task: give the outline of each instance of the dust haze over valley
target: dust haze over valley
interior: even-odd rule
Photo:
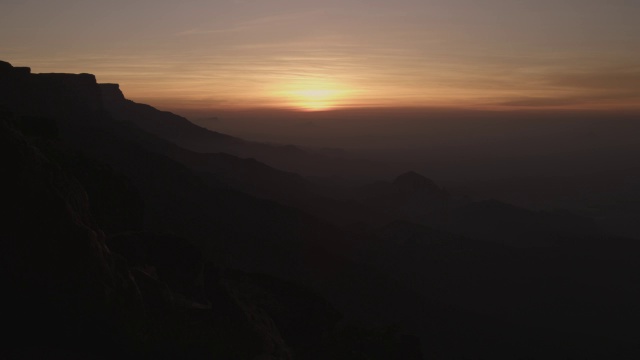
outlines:
[[[414,108],[409,109],[373,108],[309,112],[274,110],[220,111],[207,118],[185,111],[193,122],[210,129],[257,141],[279,144],[294,144],[300,148],[334,157],[365,159],[380,163],[381,168],[387,167],[389,175],[402,170],[415,170],[432,178],[449,188],[480,198],[495,198],[537,209],[568,208],[583,214],[598,217],[615,232],[640,237],[639,195],[630,183],[640,175],[640,142],[636,141],[640,130],[640,111],[569,110],[472,110]],[[362,182],[376,180],[371,178],[350,178],[348,174],[332,174],[346,182]]]
[[[613,167],[633,166],[632,156],[623,156],[625,151],[637,151],[638,111],[566,110],[527,110],[495,111],[417,108],[411,109],[372,108],[309,112],[274,110],[220,111],[209,117],[185,114],[191,121],[203,127],[251,140],[281,144],[294,144],[301,147],[351,156],[361,156],[415,164],[432,162],[440,159],[442,163],[457,164],[466,158],[485,163],[492,158],[498,161],[510,158],[556,157],[558,161],[573,156],[595,162],[591,167],[583,167],[579,173],[603,170],[602,157],[620,151],[617,160],[607,158]],[[528,175],[541,170],[534,166],[528,172],[523,167],[511,170],[506,164],[503,169],[474,176],[468,172],[464,175],[475,180],[505,175],[517,176]],[[451,178],[453,173],[442,173],[437,169],[437,178]],[[559,169],[557,173],[543,170],[542,176],[561,174],[563,170]],[[466,163],[462,166],[455,166],[461,171],[472,164]]]

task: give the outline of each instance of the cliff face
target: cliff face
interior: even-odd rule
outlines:
[[[2,193],[3,225],[0,229],[3,295],[4,305],[2,311],[4,333],[9,336],[2,352],[35,353],[38,357],[49,351],[54,354],[83,353],[93,346],[106,346],[107,351],[116,347],[117,343],[127,338],[124,318],[134,329],[142,319],[141,299],[134,289],[132,280],[114,264],[114,259],[105,244],[105,236],[91,216],[86,194],[78,181],[67,173],[55,162],[48,158],[14,126],[19,121],[5,110],[0,118],[0,152],[4,168]],[[39,339],[31,344],[26,339]]]
[[[119,84],[114,84],[104,83],[99,85],[101,93],[103,103],[108,104],[119,104],[126,102],[126,99],[120,88]]]
[[[94,75],[90,74],[32,74],[28,68],[14,67],[7,63],[0,66],[0,106],[7,108],[20,115],[27,116],[55,118],[62,128],[73,123],[92,121],[98,121],[104,117],[101,93]]]
[[[290,359],[290,353],[269,315],[262,313],[251,304],[239,303],[222,284],[218,272],[205,269],[202,255],[188,240],[149,233],[126,235],[129,231],[142,229],[142,204],[132,183],[104,162],[90,158],[91,154],[123,153],[118,145],[104,139],[114,139],[112,131],[121,131],[103,111],[101,93],[92,75],[45,74],[35,75],[2,62],[0,66],[0,159],[4,164],[2,196],[2,210],[7,213],[0,231],[0,279],[5,301],[1,311],[3,332],[10,334],[6,347],[0,350],[0,357],[84,357],[125,358],[131,356],[185,358],[218,357],[232,359],[250,359],[259,356],[270,356],[275,359]],[[101,226],[105,226],[109,233],[125,231],[125,246],[107,238]],[[141,249],[142,257],[126,249],[131,247]],[[139,150],[128,142],[130,154]],[[145,246],[140,246],[140,237],[145,239]]]
[[[290,352],[270,316],[255,308],[253,303],[239,302],[221,282],[220,276],[195,247],[182,238],[164,236],[152,233],[126,233],[108,240],[98,223],[105,223],[121,230],[136,228],[135,215],[127,212],[133,204],[121,204],[120,212],[125,219],[94,217],[94,210],[110,213],[108,204],[103,198],[92,204],[82,183],[94,186],[111,199],[132,195],[107,175],[98,185],[92,178],[100,164],[95,161],[79,161],[76,154],[55,138],[33,129],[32,118],[18,117],[6,109],[0,109],[0,159],[3,163],[2,211],[4,215],[0,229],[0,285],[3,290],[3,305],[0,309],[6,344],[0,351],[2,358],[114,358],[145,357],[251,359],[258,356],[270,356],[274,359],[290,359]],[[74,172],[89,179],[76,179]],[[27,133],[21,128],[29,124]]]

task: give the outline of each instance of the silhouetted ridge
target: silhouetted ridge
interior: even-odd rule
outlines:
[[[410,171],[397,177],[393,182],[394,186],[402,191],[410,192],[423,190],[440,191],[440,189],[433,181],[414,171]]]
[[[130,122],[150,133],[191,150],[203,152],[222,152],[231,144],[244,142],[243,140],[227,135],[208,130],[192,123],[187,119],[173,113],[159,110],[151,106],[134,102],[125,98],[118,84],[99,84],[103,104],[115,120],[126,121]]]
[[[31,74],[29,68],[14,67],[5,62],[0,70],[0,105],[6,107],[20,116],[26,116],[52,118],[56,120],[61,130],[77,126],[81,123],[95,123],[104,119],[104,115],[101,94],[94,75],[90,74],[65,74],[53,73]]]
[[[59,185],[51,195],[72,193],[68,200],[81,217],[102,242],[105,236],[129,230],[150,232],[143,242],[153,241],[162,251],[136,243],[136,235],[119,238],[135,248],[126,264],[119,255],[96,257],[86,256],[65,232],[60,238],[70,256],[88,263],[80,266],[55,259],[34,269],[37,258],[24,263],[9,251],[3,252],[1,268],[7,263],[29,269],[36,279],[42,276],[64,283],[68,278],[87,277],[97,294],[86,301],[76,294],[84,288],[75,288],[61,299],[67,307],[82,302],[113,304],[114,323],[110,326],[110,314],[103,312],[88,332],[65,318],[87,318],[81,311],[55,311],[57,288],[33,286],[35,293],[50,291],[53,299],[32,297],[18,289],[9,291],[13,306],[1,310],[17,315],[2,328],[14,331],[23,314],[37,314],[13,337],[22,340],[33,334],[30,348],[47,353],[38,343],[45,338],[74,350],[75,341],[84,343],[84,337],[91,337],[88,359],[101,348],[93,343],[103,343],[115,353],[134,347],[149,358],[197,358],[252,359],[259,358],[290,359],[288,347],[294,344],[296,353],[307,353],[319,358],[340,358],[356,352],[366,358],[385,359],[390,357],[376,355],[383,349],[392,353],[413,352],[419,357],[416,341],[409,347],[395,334],[381,336],[382,345],[366,339],[368,330],[361,328],[335,330],[333,316],[322,315],[314,304],[322,303],[293,290],[276,294],[271,284],[260,285],[260,293],[253,295],[254,279],[232,281],[209,262],[226,267],[247,271],[282,277],[321,292],[341,310],[363,312],[357,299],[377,297],[380,287],[388,288],[382,275],[354,263],[342,253],[348,240],[346,233],[301,211],[266,200],[261,200],[211,181],[208,175],[247,182],[259,187],[265,184],[263,177],[268,176],[285,191],[306,182],[296,174],[287,174],[252,160],[243,160],[220,154],[197,154],[141,129],[140,125],[111,115],[104,111],[102,94],[93,76],[69,74],[33,74],[25,76],[15,68],[5,66],[0,83],[0,105],[7,105],[8,123],[27,125],[30,141],[51,159],[52,167],[70,174],[69,181],[59,176],[29,176],[27,168],[38,168],[38,164],[24,163],[14,145],[3,141],[9,170],[26,189],[18,194],[11,185],[3,190],[17,196],[2,210],[15,212],[13,225],[21,225],[34,219],[47,225],[28,228],[18,237],[0,237],[11,248],[17,238],[20,249],[37,248],[37,256],[53,251],[53,256],[59,252],[48,233],[60,227],[59,219],[68,213],[46,206],[47,198],[40,198],[28,179]],[[125,295],[83,268],[97,266],[95,262],[113,262],[118,271],[109,272],[111,264],[106,264],[105,273],[118,278],[116,282],[132,293],[131,302],[119,299]],[[116,91],[115,99],[124,105],[133,104],[136,110],[153,112],[152,123],[158,113],[173,116],[148,106],[120,100]],[[203,273],[197,254],[179,244],[180,240],[194,244],[206,261]],[[114,193],[129,198],[136,193],[128,185],[137,188],[142,201],[121,202]],[[19,271],[0,274],[4,280],[20,284]],[[57,323],[70,328],[68,336],[55,337]],[[145,308],[133,310],[132,317],[121,312],[130,305]],[[50,264],[55,271],[62,262],[66,272],[42,271]],[[19,206],[22,194],[30,194],[27,206]],[[95,220],[88,209],[88,202],[97,206]],[[128,325],[142,327],[133,334],[126,334]],[[341,286],[335,285],[335,272],[340,271]],[[49,313],[56,319],[38,318],[39,313]],[[35,313],[39,300],[49,305]],[[2,230],[19,233],[20,226]],[[288,335],[284,340],[280,335],[280,325]],[[35,216],[25,216],[14,209],[27,211]],[[305,319],[318,319],[316,328],[309,322]],[[37,322],[42,330],[29,332]],[[26,144],[26,140],[17,135],[16,142]],[[113,177],[113,181],[101,181],[104,175]],[[358,282],[365,273],[369,282]],[[129,180],[120,183],[120,173]],[[136,218],[143,210],[141,225]],[[123,245],[119,250],[126,253],[129,248]],[[267,295],[269,303],[259,301]],[[120,343],[111,347],[111,339]]]
[[[449,204],[449,194],[431,180],[416,172],[410,171],[395,178],[393,182],[379,182],[363,187],[360,196],[361,200],[372,208],[385,213],[393,220],[403,220],[415,223],[439,228],[445,226],[448,220]]]
[[[276,168],[305,175],[313,175],[324,176],[328,174],[342,175],[347,174],[388,174],[384,166],[366,161],[336,158],[312,152],[293,145],[284,145],[270,144],[248,141],[232,136],[207,129],[197,125],[185,118],[170,112],[159,110],[151,106],[134,102],[123,97],[118,85],[112,84],[99,84],[104,94],[104,105],[115,120],[131,122],[146,131],[159,137],[174,143],[186,149],[198,152],[211,153],[223,152],[243,158],[254,158]]]
[[[104,83],[106,84],[99,84],[103,100],[106,103],[111,103],[121,101],[126,101],[125,97],[120,88],[119,84],[110,84]]]

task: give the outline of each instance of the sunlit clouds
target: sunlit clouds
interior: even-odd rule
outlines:
[[[640,5],[622,1],[570,0],[559,4],[550,0],[513,2],[504,0],[366,1],[353,0],[320,2],[284,0],[260,1],[121,1],[101,2],[51,1],[11,2],[0,4],[0,58],[18,65],[30,65],[35,72],[86,72],[96,74],[99,81],[119,83],[129,98],[167,109],[206,109],[282,108],[312,111],[354,107],[449,107],[507,109],[522,108],[637,108],[640,101],[639,75],[640,29],[637,21]]]
[[[338,106],[341,100],[344,99],[344,95],[338,90],[313,86],[307,88],[301,87],[301,90],[294,90],[285,95],[287,103],[305,110],[315,111],[332,109]]]

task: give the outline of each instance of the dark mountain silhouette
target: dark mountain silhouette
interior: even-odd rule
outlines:
[[[593,219],[562,210],[548,211],[534,211],[495,200],[477,201],[453,198],[448,192],[438,186],[431,180],[415,172],[409,172],[399,176],[391,183],[381,182],[362,187],[357,196],[363,203],[386,214],[386,221],[404,221],[436,228],[474,239],[501,243],[516,247],[549,246],[562,242],[569,242],[590,239],[601,239],[605,236]]]
[[[365,187],[361,189],[361,198],[363,202],[388,214],[394,219],[407,220],[415,223],[442,227],[446,225],[448,220],[449,194],[444,190],[440,188],[431,180],[415,172],[409,172],[399,176],[391,183],[382,182]]]
[[[436,184],[431,180],[415,172],[412,171],[401,175],[396,178],[393,182],[394,187],[401,193],[413,193],[419,191],[424,191],[437,192],[440,190]]]
[[[243,158],[253,158],[277,168],[306,175],[318,175],[325,176],[338,175],[344,177],[382,176],[390,174],[395,169],[387,164],[374,163],[369,161],[350,160],[339,157],[333,157],[307,151],[292,145],[273,145],[247,141],[203,128],[194,124],[182,117],[172,113],[158,110],[148,105],[139,104],[125,98],[117,84],[101,84],[100,89],[103,94],[104,106],[116,120],[132,122],[144,130],[159,137],[170,141],[186,149],[204,153],[216,153],[223,152]]]
[[[614,250],[603,246],[601,241],[585,241],[580,245],[564,243],[552,248],[518,249],[498,243],[468,238],[406,222],[396,222],[379,229],[378,241],[368,249],[366,258],[396,276],[398,280],[429,293],[433,302],[450,306],[439,312],[447,318],[443,330],[452,325],[472,324],[476,321],[481,324],[481,332],[490,337],[497,336],[504,340],[504,350],[524,339],[542,341],[526,353],[533,358],[544,358],[549,356],[597,358],[606,357],[609,350],[629,354],[634,352],[632,342],[621,341],[616,350],[609,348],[610,341],[630,340],[622,329],[630,316],[636,318],[640,315],[630,302],[638,274],[632,266],[638,246],[636,242],[612,241],[607,244],[618,248]],[[492,333],[499,321],[505,321],[504,326],[511,328],[512,333]],[[477,348],[467,355],[471,357],[483,346],[466,339]],[[558,332],[550,338],[544,336],[554,332]],[[565,345],[559,346],[553,341],[561,341]],[[458,322],[454,319],[462,315],[463,319]],[[614,309],[613,302],[621,308]],[[474,333],[473,339],[481,335]],[[530,327],[524,331],[521,326]]]
[[[214,356],[242,359],[254,357],[264,353],[278,354],[278,358],[287,358],[289,351],[275,329],[262,326],[261,322],[273,322],[266,314],[259,318],[243,315],[255,311],[235,301],[227,291],[217,291],[214,295],[206,293],[220,287],[219,277],[204,276],[204,261],[193,246],[181,239],[146,234],[147,249],[142,248],[137,259],[125,250],[121,252],[126,258],[122,258],[110,249],[119,250],[114,240],[108,241],[91,212],[91,204],[80,182],[65,170],[71,162],[59,163],[54,160],[77,155],[60,151],[52,153],[46,148],[36,146],[42,139],[27,138],[13,125],[22,121],[4,112],[0,120],[5,177],[7,187],[3,187],[3,208],[11,210],[2,227],[2,281],[5,294],[2,308],[4,329],[9,329],[2,352],[4,358],[66,358],[70,357],[103,358],[138,356],[166,357],[183,356],[191,357]],[[109,195],[117,195],[125,190],[116,185],[109,190]],[[226,314],[227,318],[217,319],[214,314]],[[216,301],[216,312],[212,311],[211,301]],[[105,178],[104,183],[118,184]]]
[[[238,271],[221,270],[205,260],[195,247],[182,238],[151,233],[124,233],[107,239],[92,215],[88,195],[68,170],[91,170],[72,161],[78,154],[67,148],[50,153],[58,139],[27,138],[13,125],[27,122],[6,112],[2,118],[3,151],[7,166],[6,181],[11,185],[4,194],[6,209],[13,209],[3,229],[3,283],[8,303],[4,310],[4,326],[12,329],[12,346],[3,349],[3,354],[12,357],[68,356],[105,357],[139,356],[184,357],[219,356],[232,359],[254,358],[262,353],[281,359],[290,358],[292,351],[282,338],[278,329],[285,329],[300,353],[322,353],[331,358],[356,351],[376,354],[380,345],[366,340],[369,329],[333,330],[341,315],[324,300],[311,292],[265,275],[258,277]],[[379,337],[387,342],[382,350],[402,353],[419,351],[392,333]],[[107,195],[117,196],[128,189],[114,186]],[[40,339],[37,344],[25,343],[26,339]],[[359,350],[362,341],[369,346]],[[46,147],[34,144],[53,143]],[[271,300],[263,304],[265,295]],[[297,331],[301,326],[306,332]]]
[[[416,172],[407,173],[392,181],[359,188],[334,188],[264,164],[228,154],[193,151],[144,129],[144,120],[113,116],[92,74],[31,74],[29,70],[0,62],[1,153],[5,166],[3,194],[4,224],[0,227],[1,279],[7,305],[2,307],[3,329],[9,336],[1,356],[24,358],[65,355],[87,358],[160,357],[247,359],[419,359],[421,354],[435,358],[634,358],[637,354],[638,293],[637,242],[602,235],[589,219],[562,212],[537,212],[494,201],[462,200]],[[150,112],[157,121],[157,110],[125,101],[135,108]],[[232,141],[226,135],[211,133],[219,142]]]
[[[248,142],[201,128],[176,115],[160,111],[145,105],[126,100],[116,84],[100,85],[100,89],[107,94],[104,104],[107,108],[114,107],[122,126],[141,123],[142,127],[169,139],[176,143],[153,136],[135,126],[126,130],[126,135],[134,142],[152,152],[162,154],[201,174],[205,180],[211,180],[215,185],[242,191],[260,198],[274,200],[280,203],[296,207],[323,219],[338,224],[367,223],[391,220],[386,213],[370,208],[367,204],[351,201],[350,196],[343,194],[344,190],[309,180],[297,174],[279,170],[264,164],[252,158],[244,159],[223,152],[217,153],[202,153],[184,149],[176,144],[190,141],[178,137],[182,130],[186,133],[210,142],[209,148],[219,150],[214,144],[222,145],[228,143],[241,144],[249,147],[258,154],[267,154],[274,146]],[[236,150],[223,146],[223,149],[242,154],[244,150]],[[308,158],[304,162],[313,166],[314,159]]]
[[[490,241],[495,241],[517,247],[536,246],[549,246],[562,242],[580,241],[594,239],[604,239],[603,234],[592,219],[576,215],[566,211],[533,211],[494,200],[473,202],[453,210],[451,228],[468,237]]]
[[[600,171],[587,176],[579,175],[559,177],[546,176],[510,178],[491,181],[453,185],[457,191],[471,194],[477,198],[492,198],[529,208],[537,208],[541,209],[559,207],[569,209],[573,212],[594,218],[606,233],[640,239],[640,222],[634,220],[640,217],[640,167],[622,167],[614,171]]]
[[[99,87],[104,105],[116,120],[132,122],[142,129],[161,138],[165,139],[189,149],[200,152],[216,153],[242,146],[246,146],[250,143],[241,139],[202,128],[173,113],[158,110],[148,105],[136,103],[127,99],[121,91],[118,84],[100,84]]]
[[[315,285],[321,289],[334,289],[330,294],[340,293],[332,283],[333,275],[325,271],[329,265],[343,269],[343,283],[356,283],[349,278],[366,272],[335,255],[336,251],[329,251],[331,245],[340,243],[341,233],[303,213],[268,201],[260,200],[227,188],[212,186],[211,182],[166,156],[148,149],[159,149],[169,143],[158,140],[134,127],[113,121],[100,107],[100,101],[82,111],[72,110],[76,103],[84,103],[83,96],[76,96],[73,92],[94,93],[82,88],[86,86],[97,88],[97,83],[84,83],[85,75],[71,75],[50,76],[30,75],[21,83],[20,73],[1,74],[10,78],[11,82],[2,82],[3,105],[24,116],[9,115],[18,123],[29,123],[28,127],[36,127],[29,119],[50,119],[59,130],[61,143],[81,153],[66,155],[70,158],[90,156],[95,163],[111,164],[115,172],[125,175],[138,190],[143,202],[144,214],[142,228],[164,233],[178,234],[188,237],[202,249],[207,259],[215,260],[220,264],[250,271],[264,271]],[[359,339],[365,340],[366,329],[361,328],[362,335],[345,333],[334,339],[331,333],[324,333],[324,340],[306,338],[295,340],[326,344],[321,348],[339,358],[340,351],[349,354],[354,352],[375,354],[378,345],[369,342],[370,349],[354,349]],[[148,290],[152,296],[161,297],[151,307],[166,307],[165,300],[170,297],[164,285],[137,272],[143,293]],[[173,351],[183,351],[191,346],[198,348],[198,341],[207,346],[206,339],[181,343],[188,332],[197,330],[186,328],[183,337],[168,340],[167,346],[176,346]],[[286,349],[270,346],[265,350],[252,345],[236,354],[241,359],[246,351],[268,351],[277,358],[286,358]],[[56,101],[48,101],[52,78],[69,92]],[[368,289],[358,286],[344,293],[352,293],[347,298],[373,295],[373,288]],[[406,345],[389,334],[382,337],[392,342],[385,345],[387,351],[394,351],[392,347]],[[63,164],[69,164],[73,171],[83,172],[83,165],[64,158]],[[272,328],[268,315],[246,315],[263,320],[267,324],[254,326]],[[278,344],[277,332],[259,330]],[[236,332],[230,341],[242,344],[244,336]],[[174,316],[160,311],[160,323]],[[31,236],[26,233],[24,243],[31,247]],[[105,336],[121,336],[121,331],[117,329]],[[152,344],[150,348],[141,350],[154,352],[161,350]],[[37,108],[29,108],[29,102],[42,105]],[[17,152],[13,149],[7,149],[7,157]],[[147,263],[153,268],[158,269],[159,263]],[[214,338],[213,342],[227,342],[222,338]],[[165,330],[169,331],[176,324],[171,322]],[[13,158],[19,165],[25,159]],[[63,80],[65,76],[71,79],[67,85]],[[257,304],[246,304],[253,310]],[[186,302],[194,306],[193,299]],[[21,93],[24,99],[15,95]],[[49,226],[57,226],[55,221]]]

